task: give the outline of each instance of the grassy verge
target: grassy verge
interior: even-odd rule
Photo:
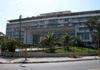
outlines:
[[[75,52],[73,53],[77,52],[81,52],[79,53],[85,52],[92,53],[90,52],[94,52],[96,51],[94,49],[81,47],[76,47],[72,46],[71,48],[70,46],[70,51],[66,50],[63,49],[65,48],[60,48],[55,50],[56,53],[70,53]],[[96,50],[97,53],[99,51],[97,50]]]
[[[94,49],[82,47],[77,47],[71,46],[70,49],[70,51],[66,50],[63,49],[65,48],[59,48],[55,49],[55,53],[87,53],[85,52],[89,53],[94,52],[96,51]],[[34,51],[32,50],[27,52],[39,52],[50,53],[50,50],[48,49],[46,50],[35,50]],[[97,53],[99,51],[97,50],[96,50]]]

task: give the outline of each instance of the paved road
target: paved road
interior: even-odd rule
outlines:
[[[69,62],[65,62],[51,63],[40,63],[26,64],[0,64],[0,70],[100,70],[100,60],[89,60],[87,61],[81,61]]]

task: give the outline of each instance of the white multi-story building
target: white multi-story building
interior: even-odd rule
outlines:
[[[21,40],[24,44],[26,40],[26,25],[27,25],[27,43],[30,43],[28,44],[32,43],[37,44],[39,39],[43,37],[43,35],[50,31],[54,31],[55,35],[55,37],[59,37],[64,33],[66,32],[67,33],[72,36],[76,36],[74,37],[80,36],[84,43],[84,45],[89,46],[87,45],[91,45],[92,38],[91,37],[90,32],[89,34],[89,29],[87,28],[86,21],[91,17],[95,16],[99,16],[100,14],[100,10],[96,10],[94,11],[90,11],[76,12],[66,11],[56,12],[50,13],[40,14],[39,16],[33,17],[35,16],[24,18],[22,18],[21,31],[22,38]],[[9,23],[7,23],[6,31],[6,35],[8,35],[18,40],[19,40],[20,24],[20,23],[19,19],[15,19],[13,20],[9,20],[8,19]],[[32,25],[28,26],[27,24],[30,23]]]

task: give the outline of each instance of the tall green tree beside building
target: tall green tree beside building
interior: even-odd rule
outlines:
[[[92,39],[93,42],[97,43],[99,52],[99,57],[100,55],[100,21],[97,21],[100,19],[99,16],[93,16],[95,17],[91,17],[86,23],[87,23],[87,27],[89,28],[89,31],[91,35]]]

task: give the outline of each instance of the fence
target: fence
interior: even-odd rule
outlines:
[[[97,55],[97,53],[49,53],[35,52],[27,52],[27,57],[67,57],[68,55],[77,54],[75,55],[86,56],[90,56]],[[2,52],[2,56],[6,56],[15,57],[24,57],[25,56],[25,52],[13,52],[15,53],[11,52]]]

